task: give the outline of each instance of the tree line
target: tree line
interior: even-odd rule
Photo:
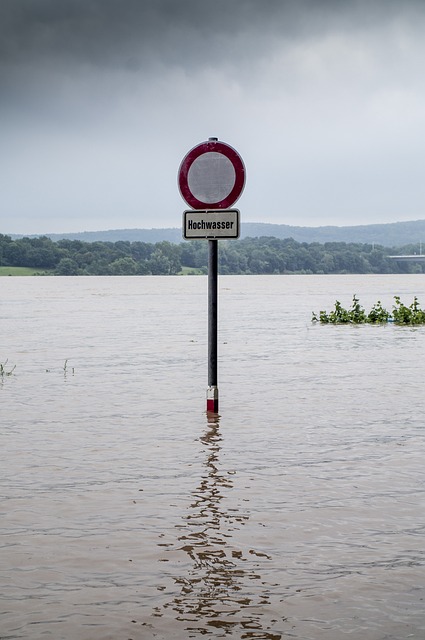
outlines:
[[[57,275],[176,275],[180,273],[207,273],[208,242],[200,240],[187,241],[177,244],[166,241],[154,243],[119,241],[115,242],[68,240],[54,241],[45,236],[13,239],[9,236],[0,234],[0,266],[28,267]],[[424,273],[425,263],[398,262],[388,258],[392,254],[413,254],[418,246],[409,245],[395,249],[371,244],[336,242],[312,243],[298,242],[291,238],[280,239],[268,236],[235,240],[220,240],[219,245],[219,269],[221,274],[311,274]]]

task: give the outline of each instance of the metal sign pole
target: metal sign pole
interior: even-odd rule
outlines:
[[[210,137],[208,141],[197,145],[188,152],[181,163],[178,174],[178,183],[181,195],[192,210],[183,212],[183,234],[185,239],[208,239],[208,368],[207,413],[218,415],[219,400],[217,371],[218,363],[217,335],[218,331],[218,238],[239,238],[239,210],[231,209],[242,193],[245,183],[245,168],[241,156],[229,145],[220,141],[215,137]]]
[[[218,302],[218,240],[209,240],[208,243],[208,377],[207,400],[207,413],[218,413],[219,400],[218,387]]]

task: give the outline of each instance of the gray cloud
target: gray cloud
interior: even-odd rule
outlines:
[[[265,0],[261,3],[217,0],[213,3],[191,0],[180,2],[173,0],[146,0],[142,3],[135,0],[60,0],[5,0],[2,4],[2,60],[21,62],[30,55],[42,60],[53,55],[61,61],[72,60],[100,66],[144,67],[159,60],[164,64],[179,64],[200,65],[214,54],[218,58],[222,58],[232,50],[232,40],[241,32],[249,31],[258,32],[257,24],[259,8],[263,31],[275,30],[275,20],[282,18],[282,3]],[[289,26],[286,20],[281,25],[287,30]]]
[[[176,173],[181,158],[192,145],[215,134],[240,150],[248,169],[248,184],[240,204],[244,219],[300,224],[350,224],[424,217],[425,193],[420,169],[424,161],[424,91],[423,74],[425,10],[422,2],[314,0],[143,0],[1,0],[0,7],[0,169],[3,181],[0,197],[0,218],[7,227],[4,232],[42,232],[136,226],[179,226],[183,204],[176,190]]]
[[[2,64],[27,64],[32,67],[42,63],[54,65],[67,63],[125,68],[137,71],[159,63],[166,65],[182,65],[196,68],[202,65],[229,62],[233,56],[237,56],[237,67],[263,56],[282,44],[338,31],[344,33],[387,25],[397,21],[414,24],[421,13],[421,4],[407,0],[401,5],[398,1],[375,2],[330,0],[218,0],[211,2],[203,0],[72,0],[3,0],[0,6],[0,60]]]

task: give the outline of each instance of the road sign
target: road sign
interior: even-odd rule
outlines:
[[[208,239],[208,368],[207,413],[218,415],[218,338],[218,239],[239,238],[239,210],[231,209],[242,193],[245,183],[245,169],[243,161],[235,149],[215,138],[209,138],[209,140],[198,145],[188,152],[181,163],[178,174],[178,183],[181,195],[192,210],[183,212],[183,236],[187,239]]]
[[[192,209],[201,210],[227,209],[233,206],[242,193],[245,183],[245,168],[241,157],[231,146],[223,142],[219,142],[217,138],[211,138],[206,142],[201,143],[188,152],[180,166],[178,176],[178,181],[180,192],[183,198]]]
[[[185,239],[216,239],[239,238],[240,226],[239,222],[240,218],[239,209],[229,209],[227,210],[195,210],[185,211],[183,215],[183,235]]]

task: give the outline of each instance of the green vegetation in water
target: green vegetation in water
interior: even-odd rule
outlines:
[[[388,322],[392,322],[399,325],[414,325],[425,324],[425,311],[420,308],[416,295],[411,305],[407,306],[402,303],[399,296],[394,296],[395,303],[392,312],[387,311],[382,305],[380,301],[374,304],[369,313],[362,307],[356,295],[354,295],[350,309],[345,309],[337,299],[334,308],[331,312],[320,311],[319,316],[313,312],[312,317],[312,322],[319,322],[323,324],[380,324]]]
[[[67,358],[64,362],[63,368],[64,378],[66,378],[70,370],[73,376],[75,373],[75,368],[73,367],[70,369],[68,366],[68,360]],[[45,370],[46,373],[51,373],[53,369],[47,368]]]

